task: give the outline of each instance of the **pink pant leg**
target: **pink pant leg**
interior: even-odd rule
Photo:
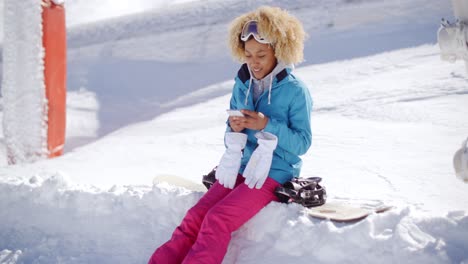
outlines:
[[[216,181],[215,183],[206,194],[202,196],[198,202],[189,210],[179,226],[175,230],[172,235],[171,239],[157,249],[153,254],[148,263],[151,264],[180,264],[194,243],[197,238],[200,227],[205,216],[209,209],[231,192],[233,189],[227,189]],[[236,184],[240,184],[245,179],[239,175]]]
[[[221,201],[216,204],[213,208],[209,210],[204,219],[196,241],[183,262],[185,264],[202,263],[207,264],[217,264],[221,263],[226,253],[231,237],[231,233],[235,231],[250,219],[271,201],[276,201],[277,199],[274,192],[279,183],[268,177],[261,189],[250,189],[246,184],[241,184],[230,193]]]

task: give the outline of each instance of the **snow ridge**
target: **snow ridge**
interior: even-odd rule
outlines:
[[[0,208],[4,208],[0,215],[0,248],[8,248],[0,252],[0,263],[145,263],[155,248],[166,241],[189,207],[201,197],[202,192],[195,192],[161,183],[152,187],[140,186],[114,187],[107,191],[78,188],[70,183],[61,172],[45,180],[36,174],[28,181],[18,180],[0,184]],[[418,214],[410,207],[397,208],[388,213],[372,215],[365,220],[354,224],[337,224],[308,217],[302,211],[302,206],[272,203],[234,234],[224,263],[253,263],[371,263],[378,260],[382,263],[461,263],[468,260],[466,253],[468,230],[468,216],[465,212],[455,211],[441,217],[427,217]]]
[[[157,243],[161,243],[168,236],[167,232],[175,227],[175,223],[179,222],[183,212],[201,196],[197,193],[190,193],[180,188],[153,188],[143,187],[113,188],[107,192],[89,190],[75,189],[62,174],[58,173],[44,181],[38,174],[34,176],[27,182],[13,182],[0,184],[0,206],[2,210],[0,224],[0,249],[7,248],[24,249],[20,257],[20,263],[144,263]],[[19,202],[23,206],[15,206]]]

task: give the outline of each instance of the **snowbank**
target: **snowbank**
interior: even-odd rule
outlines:
[[[189,195],[181,190],[170,190],[133,187],[118,189],[113,189],[107,192],[96,192],[92,190],[74,189],[62,175],[58,174],[44,181],[40,176],[35,176],[25,183],[2,183],[0,189],[0,208],[2,208],[0,234],[0,249],[21,249],[20,263],[142,263],[156,243],[162,242],[162,238],[180,217],[180,211],[184,210],[200,196],[196,194]],[[23,205],[17,207],[18,202]],[[170,208],[169,203],[175,206]]]
[[[38,174],[27,181],[0,183],[0,250],[0,263],[145,263],[155,248],[166,241],[189,207],[197,201],[202,194],[162,183],[151,187],[145,186],[114,187],[107,191],[76,188],[61,173],[44,180]],[[431,217],[420,214],[410,207],[397,208],[385,214],[373,215],[361,222],[353,224],[339,224],[313,219],[304,214],[300,206],[272,203],[234,234],[224,263],[384,263],[462,263],[468,261],[468,214],[457,210],[440,217]]]

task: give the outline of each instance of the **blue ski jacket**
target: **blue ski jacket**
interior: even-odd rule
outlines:
[[[302,162],[299,156],[305,154],[311,145],[312,140],[311,123],[312,99],[306,85],[291,73],[292,69],[286,68],[279,72],[272,80],[270,90],[266,89],[254,103],[253,96],[253,92],[250,92],[251,80],[251,75],[249,70],[247,64],[243,64],[236,77],[230,102],[230,109],[246,109],[262,113],[270,119],[263,131],[271,133],[277,136],[278,140],[278,144],[273,154],[272,164],[269,172],[269,176],[281,184],[289,181],[292,177],[299,176]],[[244,129],[242,132],[248,135],[247,143],[244,150],[240,169],[238,173],[242,174],[253,152],[257,146],[257,141],[255,134],[258,130]],[[231,131],[227,121],[228,126],[227,131]]]

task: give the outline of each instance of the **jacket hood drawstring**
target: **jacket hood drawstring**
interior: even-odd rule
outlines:
[[[247,105],[248,103],[248,99],[250,92],[252,81],[252,73],[249,67],[248,67],[250,75],[249,84],[245,99],[244,105]]]
[[[271,103],[271,94],[273,79],[273,74],[271,74],[270,77],[269,93],[268,96],[268,105],[272,104]]]

